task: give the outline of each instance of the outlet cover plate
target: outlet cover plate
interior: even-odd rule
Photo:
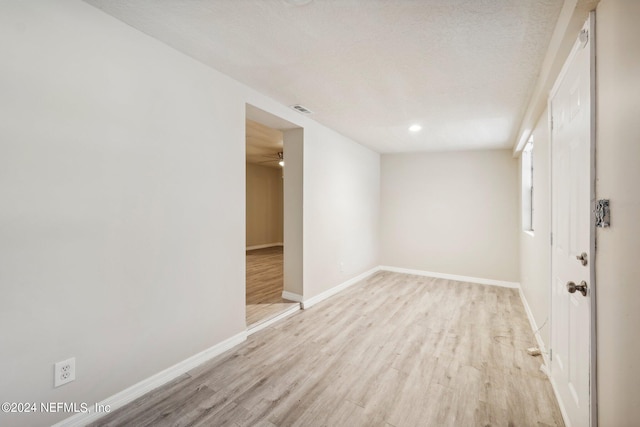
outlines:
[[[75,364],[75,356],[66,360],[55,363],[54,368],[54,387],[58,387],[67,383],[75,380],[76,375]]]

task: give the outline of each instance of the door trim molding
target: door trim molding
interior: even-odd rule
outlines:
[[[597,362],[597,293],[596,274],[595,270],[597,254],[595,214],[590,215],[590,244],[591,260],[590,264],[591,320],[591,325],[590,330],[591,334],[590,375],[590,391],[591,427],[598,427]],[[596,66],[596,43],[597,39],[596,28],[596,13],[594,9],[589,15],[589,31],[591,39],[590,52],[590,99],[591,115],[590,119],[591,133],[590,149],[591,163],[591,178],[590,182],[591,202],[591,212],[595,212],[596,194],[596,126],[597,100],[596,85],[597,81]]]

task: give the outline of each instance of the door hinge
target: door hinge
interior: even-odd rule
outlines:
[[[585,28],[586,29],[582,29],[579,35],[579,39],[581,43],[581,47],[584,48],[588,42],[589,40],[589,31]]]
[[[553,351],[551,347],[549,350],[549,360],[552,361],[553,357],[553,355],[552,357]]]
[[[550,118],[550,130],[553,131],[554,126],[554,122],[553,117],[552,115]]]
[[[553,246],[553,235],[554,234],[550,233],[550,245]]]
[[[595,226],[599,228],[605,228],[610,226],[610,207],[608,199],[600,199],[596,201],[594,210],[595,218]]]

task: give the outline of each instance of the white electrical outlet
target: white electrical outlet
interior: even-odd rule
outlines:
[[[54,368],[54,387],[58,387],[67,383],[75,380],[76,375],[75,364],[75,357],[69,359],[55,363]]]

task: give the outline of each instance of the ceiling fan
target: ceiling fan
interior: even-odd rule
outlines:
[[[257,163],[269,163],[278,162],[278,164],[282,167],[284,167],[284,156],[282,151],[268,155],[263,155],[263,157],[266,157],[270,159],[268,160],[262,161]]]

